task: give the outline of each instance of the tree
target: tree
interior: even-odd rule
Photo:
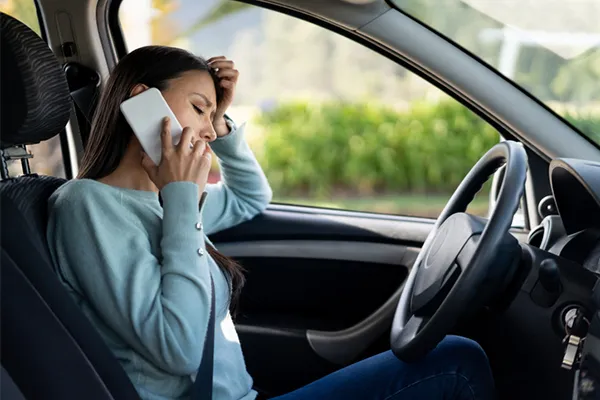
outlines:
[[[600,71],[600,50],[596,49],[588,52],[586,56],[581,56],[567,63],[560,68],[555,78],[552,82],[552,89],[555,95],[559,97],[562,101],[569,101],[582,106],[589,105],[600,102]]]
[[[152,0],[152,7],[154,14],[150,22],[151,28],[151,43],[154,45],[170,45],[175,40],[180,37],[180,30],[177,23],[170,18],[170,14],[179,8],[180,4],[176,1],[168,0]]]

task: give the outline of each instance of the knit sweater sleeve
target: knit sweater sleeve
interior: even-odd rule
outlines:
[[[217,156],[220,164],[222,181],[216,184],[211,184],[206,186],[207,196],[203,214],[207,234],[211,234],[231,227],[248,220],[265,210],[272,198],[272,192],[266,177],[244,137],[245,125],[244,125],[212,143],[211,147]]]

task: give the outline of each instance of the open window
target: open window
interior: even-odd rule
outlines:
[[[123,0],[119,15],[125,41],[129,51],[144,45],[168,45],[181,47],[201,56],[225,55],[234,60],[241,73],[234,104],[229,113],[238,122],[248,121],[248,139],[267,175],[274,190],[274,203],[418,217],[436,218],[462,179],[479,158],[500,139],[498,132],[484,120],[428,82],[383,56],[345,37],[309,22],[258,7],[233,1],[178,2]],[[470,212],[484,216],[488,214],[490,182],[471,205]],[[219,180],[216,162],[211,180]]]

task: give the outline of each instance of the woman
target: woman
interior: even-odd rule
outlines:
[[[214,336],[213,398],[217,400],[256,399],[229,310],[235,304],[244,280],[240,266],[214,249],[206,236],[247,220],[263,211],[270,201],[272,194],[266,178],[243,137],[243,127],[235,128],[224,115],[232,101],[238,76],[232,62],[222,57],[204,60],[180,49],[152,46],[139,49],[124,57],[112,73],[98,106],[78,178],[59,188],[51,197],[48,239],[54,261],[66,286],[103,337],[126,371],[143,399],[186,399],[199,366],[209,317],[212,277],[216,302],[216,326]],[[280,400],[357,398],[372,399],[490,399],[493,385],[485,354],[476,344],[466,339],[449,337],[422,362],[405,365],[388,352],[356,364],[280,398]],[[158,167],[145,154],[119,110],[120,103],[150,87],[159,89],[184,129],[180,143],[175,147],[169,137],[169,121],[164,121],[163,155]],[[206,183],[211,163],[210,145],[220,162],[224,182],[212,185]]]

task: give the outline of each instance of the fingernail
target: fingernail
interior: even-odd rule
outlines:
[[[163,120],[163,122],[169,122],[170,120],[170,118],[169,117],[165,117]]]

